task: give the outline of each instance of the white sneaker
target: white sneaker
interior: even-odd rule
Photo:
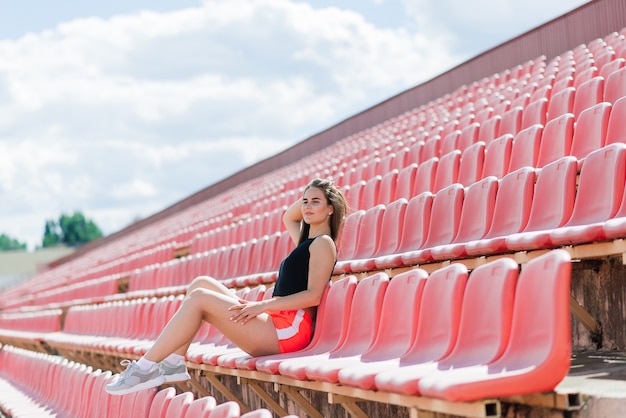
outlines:
[[[161,373],[160,367],[154,366],[150,370],[144,371],[139,368],[136,361],[123,360],[120,364],[127,367],[119,376],[116,380],[106,386],[105,391],[112,395],[123,395],[159,386],[165,382],[165,378]]]

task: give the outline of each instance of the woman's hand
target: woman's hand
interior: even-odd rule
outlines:
[[[251,319],[266,311],[262,302],[253,302],[239,299],[239,304],[231,306],[228,310],[233,312],[230,318],[231,321],[244,325]]]

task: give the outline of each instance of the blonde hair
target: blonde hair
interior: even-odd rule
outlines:
[[[315,178],[305,187],[304,192],[313,187],[322,191],[326,197],[327,203],[333,206],[333,211],[330,217],[331,238],[336,242],[342,227],[347,211],[347,202],[344,196],[331,180],[328,180],[319,178]],[[308,238],[310,226],[304,222],[300,234],[299,243],[301,243]]]

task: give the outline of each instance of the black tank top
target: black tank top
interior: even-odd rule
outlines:
[[[308,289],[308,277],[310,256],[309,247],[315,238],[308,238],[296,247],[282,262],[280,266],[278,276],[272,296],[287,296]]]

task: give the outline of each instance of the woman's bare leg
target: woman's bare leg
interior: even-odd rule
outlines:
[[[268,314],[262,314],[250,320],[244,325],[231,321],[232,312],[227,309],[239,301],[232,293],[226,294],[215,290],[211,290],[201,287],[197,287],[190,291],[177,312],[170,320],[157,339],[155,343],[146,353],[144,357],[149,360],[159,362],[173,352],[180,354],[180,349],[189,345],[195,336],[203,320],[207,321],[218,328],[224,335],[243,350],[252,355],[257,356],[278,353],[279,349],[278,340],[273,322]]]

